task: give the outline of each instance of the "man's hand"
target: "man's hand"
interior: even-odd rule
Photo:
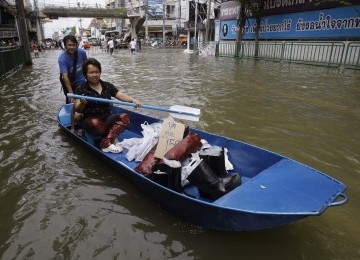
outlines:
[[[141,102],[133,98],[132,104],[133,103],[135,103],[136,107],[135,105],[136,108],[140,108],[142,104]]]

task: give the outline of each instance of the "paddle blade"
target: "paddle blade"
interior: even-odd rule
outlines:
[[[174,105],[170,107],[171,112],[170,113],[171,116],[175,118],[194,121],[199,121],[200,113],[200,109],[189,107],[178,105]],[[172,112],[175,111],[177,112]]]

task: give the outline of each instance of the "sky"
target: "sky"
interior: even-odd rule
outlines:
[[[44,26],[44,30],[45,38],[51,38],[55,31],[60,31],[68,27],[72,27],[80,25],[79,18],[59,18],[60,19],[50,20],[53,22],[45,23]],[[59,0],[55,1],[51,0],[38,0],[39,10],[45,6],[52,5],[68,7],[73,7],[73,8],[77,6],[77,2],[80,2],[81,7],[84,3],[85,6],[94,7],[98,4],[102,7],[105,7],[105,0],[84,0],[80,1],[72,0]],[[82,27],[87,28],[90,23],[92,18],[82,18],[81,23]]]

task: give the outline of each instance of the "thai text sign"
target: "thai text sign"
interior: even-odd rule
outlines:
[[[226,20],[237,19],[239,15],[240,11],[240,2],[230,1],[229,2],[225,2],[221,4],[220,11],[220,20]]]
[[[351,37],[352,38],[360,37],[360,4],[359,6],[345,7],[305,12],[263,17],[261,20],[260,31],[260,39],[290,39],[313,38],[336,38],[340,37],[345,38]],[[221,21],[221,28],[220,39],[225,40],[232,40],[236,39],[236,20]],[[245,24],[243,39],[255,39],[255,34],[256,22],[254,18],[250,18]]]
[[[161,159],[166,153],[168,151],[176,145],[179,141],[183,139],[183,137],[185,129],[185,125],[181,123],[175,122],[172,118],[168,118],[163,121],[162,128],[159,138],[159,141],[157,147],[155,151],[154,157],[159,158]]]
[[[359,4],[359,0],[334,1],[314,0],[263,0],[264,4],[264,11],[262,12],[263,16],[267,16],[288,13],[292,13],[302,11],[311,11],[321,9],[340,7],[348,5],[354,5]]]

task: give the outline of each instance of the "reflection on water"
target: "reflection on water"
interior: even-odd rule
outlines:
[[[216,232],[191,225],[171,215],[138,190],[118,173],[101,162],[94,160],[93,155],[59,130],[56,120],[56,113],[64,99],[58,80],[57,58],[60,51],[51,51],[41,54],[32,67],[25,68],[6,80],[1,81],[0,94],[0,173],[0,255],[3,259],[18,258],[47,259],[51,258],[70,259],[78,258],[83,259],[136,259],[145,258],[212,259],[227,256],[231,259],[242,257],[268,259],[356,259],[360,257],[359,222],[360,209],[356,206],[360,191],[360,105],[360,73],[353,71],[344,71],[292,64],[185,55],[179,50],[147,49],[136,55],[130,55],[130,51],[123,50],[111,56],[100,51],[91,51],[88,55],[99,59],[103,67],[102,78],[115,84],[123,91],[136,97],[144,103],[159,106],[169,106],[178,104],[200,108],[202,113],[200,122],[189,122],[192,126],[255,144],[299,160],[331,175],[346,183],[351,200],[345,206],[330,209],[320,217],[309,218],[275,230],[244,233]],[[168,116],[162,112],[140,110],[147,114],[160,117]]]

